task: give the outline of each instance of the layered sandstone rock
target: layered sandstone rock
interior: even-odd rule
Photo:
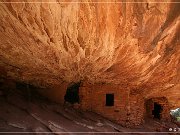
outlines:
[[[152,0],[147,0],[142,3],[123,3],[112,0],[106,3],[101,1],[97,2],[89,0],[76,2],[72,0],[64,1],[53,0],[44,2],[40,2],[27,0],[26,2],[20,1],[16,3],[18,1],[5,1],[1,0],[0,7],[0,67],[1,77],[9,78],[43,87],[55,87],[66,84],[73,82],[88,82],[92,84],[97,83],[101,85],[105,84],[116,85],[125,91],[130,91],[130,95],[142,96],[148,99],[154,97],[166,97],[170,103],[172,107],[180,107],[180,101],[179,99],[180,95],[180,44],[179,40],[180,32],[179,2],[175,1],[168,1],[165,3],[152,2]],[[54,92],[57,97],[56,90],[58,94],[62,89],[56,89]]]

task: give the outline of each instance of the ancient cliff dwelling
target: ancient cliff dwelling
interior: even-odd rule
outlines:
[[[60,133],[75,134],[91,132],[95,133],[116,132],[120,133],[147,132],[163,132],[167,134],[170,132],[180,132],[180,115],[173,116],[170,112],[175,109],[180,108],[180,2],[177,0],[164,0],[160,1],[156,0],[133,0],[129,1],[125,0],[106,0],[104,1],[96,0],[0,0],[0,133],[14,133],[18,132],[62,134]]]

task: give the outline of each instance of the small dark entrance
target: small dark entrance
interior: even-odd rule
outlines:
[[[156,98],[152,98],[145,101],[145,108],[146,106],[145,115],[144,114],[145,118],[151,118],[158,119],[162,121],[168,121],[170,120],[169,109],[169,105],[168,100],[164,97],[154,97]]]
[[[67,88],[66,94],[65,94],[64,98],[65,102],[68,102],[72,104],[77,103],[79,103],[79,91],[80,83],[76,83]]]
[[[106,94],[106,106],[114,106],[114,94]]]
[[[162,106],[159,104],[155,102],[154,105],[154,111],[153,109],[152,113],[154,117],[154,118],[161,119]]]

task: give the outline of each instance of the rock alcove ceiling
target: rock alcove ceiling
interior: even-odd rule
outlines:
[[[0,7],[0,67],[1,77],[4,77],[30,83],[36,86],[43,87],[52,87],[65,82],[69,83],[82,81],[87,82],[92,84],[96,83],[118,85],[124,89],[131,90],[131,94],[141,94],[145,97],[162,96],[166,97],[175,108],[180,106],[180,52],[180,44],[179,40],[180,34],[180,4],[176,1],[172,1],[168,0],[167,3],[158,3],[157,1],[147,0],[142,3],[123,3],[111,0],[107,3],[99,1],[100,3],[89,0],[76,2],[72,1],[62,1],[54,0],[50,1],[33,3],[35,1],[6,1],[1,0]]]

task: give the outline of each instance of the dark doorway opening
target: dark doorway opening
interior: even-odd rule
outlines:
[[[80,83],[76,83],[68,87],[66,93],[64,97],[65,102],[68,102],[72,104],[77,103],[79,103],[79,91]]]
[[[152,113],[154,117],[154,118],[159,119],[161,119],[162,106],[159,104],[155,102],[154,105],[154,111],[153,109]]]
[[[114,94],[106,94],[106,106],[114,106]]]

